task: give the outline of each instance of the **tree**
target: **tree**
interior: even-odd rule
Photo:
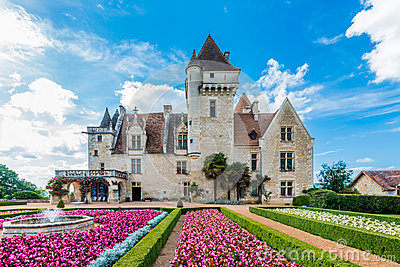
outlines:
[[[241,186],[245,186],[248,187],[250,183],[250,179],[251,177],[248,165],[244,163],[238,162],[233,162],[232,164],[227,166],[224,171],[221,175],[221,185],[224,189],[230,191],[235,185],[237,189],[237,195],[239,199],[239,191]]]
[[[353,171],[347,169],[347,165],[344,161],[340,161],[336,163],[334,162],[330,167],[327,163],[321,164],[322,170],[318,173],[319,181],[322,185],[322,189],[326,189],[338,192],[344,189],[351,181],[351,176],[353,173]]]
[[[269,194],[267,192],[265,192],[264,185],[264,183],[271,180],[271,178],[267,176],[268,175],[263,176],[259,173],[256,174],[257,186],[257,191],[258,201],[261,205],[262,203],[262,195],[266,196],[265,193],[266,193]],[[268,195],[269,198],[271,194]],[[268,192],[270,193],[272,192]]]
[[[206,157],[204,162],[203,171],[204,172],[207,179],[213,179],[214,181],[214,200],[218,199],[217,198],[217,177],[224,171],[227,166],[227,159],[224,154],[220,152],[221,153],[214,153]]]
[[[3,194],[6,195],[11,195],[16,192],[21,191],[31,191],[35,192],[40,193],[40,192],[34,184],[23,179],[19,178],[17,173],[11,170],[5,165],[0,164],[0,185],[3,189]]]

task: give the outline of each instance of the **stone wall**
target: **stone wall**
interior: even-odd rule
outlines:
[[[282,197],[280,194],[281,182],[286,181],[292,181],[294,184],[294,196],[302,195],[302,190],[313,187],[313,149],[314,141],[309,135],[289,101],[287,99],[282,105],[271,124],[265,133],[261,141],[262,174],[267,175],[272,179],[265,184],[266,191],[272,192],[271,201],[283,203],[291,203],[293,197]],[[280,152],[292,152],[294,155],[294,171],[280,171]],[[293,135],[293,141],[281,141],[280,136],[280,131],[283,126],[292,127]]]
[[[360,178],[358,180],[354,185],[353,187],[357,189],[361,194],[370,195],[391,195],[390,192],[386,191],[373,180],[369,177],[364,174],[362,174]]]

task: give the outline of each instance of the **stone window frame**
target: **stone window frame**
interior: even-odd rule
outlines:
[[[217,116],[217,99],[209,99],[209,117],[212,118],[216,118]],[[212,104],[212,103],[214,103],[213,107]]]
[[[99,156],[98,150],[94,150],[94,152],[93,156]]]
[[[295,127],[286,125],[287,126],[281,126],[279,127],[280,131],[279,134],[279,138],[280,142],[293,142],[294,140],[294,128]],[[290,136],[290,140],[288,140],[288,136]],[[284,131],[281,130],[285,129],[284,130]],[[290,131],[287,130],[290,129]]]
[[[214,72],[210,72],[210,78],[212,78],[210,79],[215,78],[215,73]]]
[[[279,180],[279,187],[280,191],[279,192],[279,196],[282,198],[293,198],[295,195],[295,180],[291,179],[282,179],[284,180]],[[291,193],[289,196],[288,192],[288,189],[290,189]],[[282,194],[282,190],[284,190],[285,194]],[[288,184],[291,183],[290,185]]]
[[[102,135],[98,135],[97,138],[97,142],[102,142],[103,140]]]
[[[132,182],[131,188],[132,187],[141,187],[141,182]]]
[[[131,160],[131,168],[132,174],[142,174],[142,163],[141,158],[134,158],[132,159]]]
[[[177,172],[175,173],[180,174],[187,174],[187,161],[185,160],[178,160],[176,163]]]
[[[100,164],[100,170],[103,171],[105,170],[105,164],[106,163],[102,162],[98,164]]]
[[[259,158],[258,153],[254,152],[251,152],[250,155],[250,167],[252,172],[257,172],[259,167],[258,160]],[[253,164],[255,160],[255,168],[253,168]],[[252,156],[256,155],[255,156],[255,157]]]
[[[134,134],[136,135],[131,135],[131,146],[130,146],[132,150],[141,150],[143,149],[142,142],[142,135],[138,134]]]
[[[188,149],[188,133],[186,132],[180,132],[179,134],[178,132],[177,139],[177,149]],[[182,139],[180,139],[180,136],[182,136]],[[186,144],[185,143],[186,140]],[[185,138],[186,136],[186,139]]]
[[[183,181],[182,180],[183,192],[183,196],[185,197],[189,197],[190,191],[190,181],[187,182]]]
[[[295,155],[294,151],[279,151],[279,170],[282,172],[290,172],[295,171]],[[289,160],[291,160],[291,169],[289,169],[287,168]],[[282,168],[282,160],[284,160],[284,168]],[[288,154],[291,154],[291,157],[288,157]],[[284,158],[283,156],[282,158],[282,154],[285,154]]]

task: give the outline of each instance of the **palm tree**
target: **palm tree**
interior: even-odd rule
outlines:
[[[237,192],[237,200],[239,200],[239,192],[241,187],[248,187],[250,183],[251,174],[250,176],[249,166],[245,163],[237,162],[233,162],[232,164],[227,166],[224,172],[221,174],[222,178],[221,185],[224,189],[228,190],[228,197],[230,194],[230,190],[235,186],[236,186]]]
[[[217,198],[217,177],[222,173],[223,173],[227,166],[227,159],[224,154],[224,153],[219,152],[221,153],[214,153],[206,157],[204,163],[203,172],[204,172],[207,179],[213,179],[214,181],[214,200],[218,199]]]

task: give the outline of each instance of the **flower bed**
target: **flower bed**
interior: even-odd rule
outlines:
[[[338,214],[333,214],[328,212],[307,210],[305,209],[281,208],[274,209],[272,210],[282,213],[289,214],[319,221],[331,223],[339,225],[347,226],[383,234],[400,237],[400,226],[394,222],[391,223],[361,216],[353,216]]]
[[[75,230],[58,233],[31,235],[32,236],[20,235],[12,237],[5,237],[0,240],[0,266],[84,266],[89,264],[94,260],[103,252],[112,248],[126,239],[134,232],[144,227],[154,218],[162,213],[161,211],[149,210],[123,210],[114,212],[110,210],[74,210],[64,212],[63,215],[85,215],[94,217],[94,222],[101,224],[93,228],[82,231]],[[26,215],[17,219],[44,216],[41,214],[35,215]],[[15,220],[16,218],[6,219],[9,220]]]
[[[25,212],[29,212],[33,210],[12,210],[10,211],[0,211],[0,215],[9,214],[20,213]]]
[[[246,231],[217,210],[213,209],[211,210],[201,210],[187,213],[185,219],[181,232],[174,258],[171,263],[172,266],[272,266],[299,266],[298,264],[289,262],[275,251],[268,247],[265,243],[260,241],[254,236]]]

